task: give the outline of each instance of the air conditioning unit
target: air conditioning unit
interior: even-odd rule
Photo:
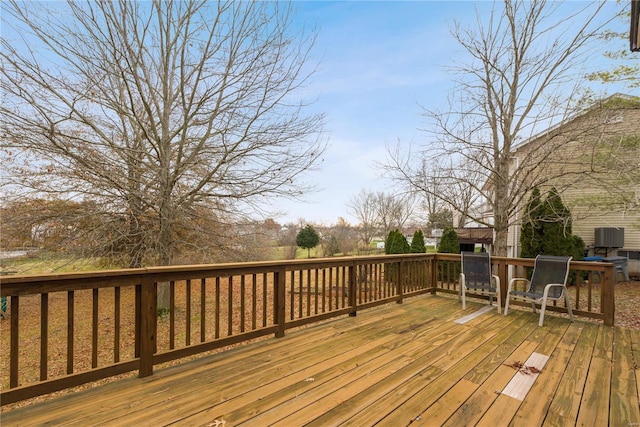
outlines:
[[[601,248],[620,248],[624,247],[624,228],[619,228],[609,227],[607,228],[595,228],[595,239],[594,246]]]

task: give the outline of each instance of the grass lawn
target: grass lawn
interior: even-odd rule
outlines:
[[[98,258],[87,258],[79,259],[74,257],[55,254],[44,253],[25,257],[0,260],[0,270],[6,274],[19,274],[23,275],[30,274],[56,273],[103,270],[109,268]]]

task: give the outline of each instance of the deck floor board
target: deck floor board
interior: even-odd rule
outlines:
[[[487,304],[471,300],[464,312],[456,298],[427,295],[359,312],[356,317],[343,317],[289,332],[281,339],[265,339],[167,368],[157,369],[153,376],[125,378],[87,390],[54,397],[18,409],[3,410],[0,420],[2,426],[87,425],[121,425],[250,426],[327,426],[488,425],[618,425],[640,425],[639,384],[640,335],[638,331],[577,321],[573,323],[549,313],[542,328],[537,326],[537,316],[529,310],[513,309],[506,317],[493,310],[471,316]],[[512,364],[526,361],[534,352],[550,356],[522,402],[500,393],[517,373]],[[470,320],[461,325],[455,321],[465,317]]]

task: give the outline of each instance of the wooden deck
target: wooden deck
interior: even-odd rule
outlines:
[[[529,311],[514,310],[506,317],[484,309],[478,317],[468,316],[487,306],[471,300],[465,313],[455,298],[429,295],[360,312],[357,317],[346,317],[287,333],[284,338],[266,340],[154,372],[153,377],[127,379],[2,413],[1,426],[78,425],[126,425],[263,426],[410,425],[529,425],[640,426],[639,389],[640,381],[640,331],[567,320],[549,313],[542,328],[537,327],[538,316]],[[519,363],[527,365],[520,372],[514,367]]]

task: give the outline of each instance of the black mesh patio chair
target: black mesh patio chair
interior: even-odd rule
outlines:
[[[516,297],[526,302],[531,302],[534,313],[536,312],[536,304],[541,304],[539,326],[543,325],[544,316],[546,307],[549,300],[557,301],[564,298],[566,307],[571,321],[573,321],[573,315],[570,300],[566,286],[569,270],[569,265],[572,257],[565,257],[538,255],[535,260],[533,273],[530,281],[524,278],[514,278],[510,280],[507,293],[504,314],[507,315],[509,306],[510,297]],[[523,291],[512,290],[513,284],[519,281],[524,281],[528,283],[527,290]]]
[[[474,252],[461,252],[462,267],[460,277],[460,294],[462,301],[462,308],[466,311],[466,296],[467,292],[478,295],[489,295],[489,304],[492,305],[492,300],[494,296],[496,297],[498,313],[501,313],[500,296],[500,281],[498,276],[491,274],[491,266],[490,255],[485,252],[480,253]]]

